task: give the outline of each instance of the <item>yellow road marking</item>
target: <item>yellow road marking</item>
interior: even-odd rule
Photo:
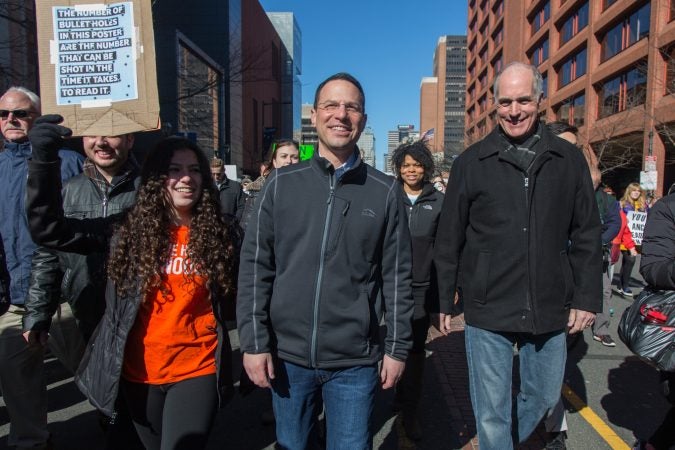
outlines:
[[[566,399],[574,408],[595,430],[609,445],[613,450],[630,450],[631,446],[626,443],[587,405],[572,391],[568,385],[564,383],[562,391],[563,395]]]

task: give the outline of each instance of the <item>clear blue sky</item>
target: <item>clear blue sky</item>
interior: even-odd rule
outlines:
[[[382,154],[386,152],[387,131],[395,128],[397,124],[413,124],[419,130],[419,90],[422,77],[432,76],[434,51],[440,35],[466,35],[467,0],[419,0],[414,2],[402,0],[342,0],[338,2],[329,2],[322,0],[259,0],[267,12],[293,12],[302,32],[302,103],[312,103],[316,86],[324,79],[335,72],[346,71],[358,78],[365,89],[368,125],[372,127],[376,135],[377,168],[382,169],[383,159]]]

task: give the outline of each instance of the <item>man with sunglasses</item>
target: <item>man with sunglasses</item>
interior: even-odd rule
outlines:
[[[538,113],[543,91],[543,80],[535,66],[514,62],[506,66],[496,77],[493,88],[499,125],[483,139],[466,149],[454,162],[442,208],[434,250],[434,258],[438,279],[440,304],[439,331],[448,334],[454,296],[457,291],[464,306],[465,338],[471,396],[481,450],[508,450],[527,439],[546,413],[559,400],[566,359],[566,332],[577,333],[592,325],[596,313],[602,310],[602,258],[600,240],[601,225],[590,176],[583,154],[572,144],[557,137],[538,120]],[[521,384],[512,412],[512,371],[514,346],[518,351]]]
[[[24,87],[11,87],[0,98],[0,129],[4,142],[4,149],[0,154],[0,230],[2,236],[10,278],[10,293],[11,305],[7,313],[0,317],[0,386],[11,422],[8,445],[18,448],[47,448],[49,444],[49,433],[47,429],[47,413],[46,390],[43,374],[44,350],[42,346],[27,346],[22,335],[22,320],[25,314],[25,301],[28,294],[31,271],[31,262],[36,245],[30,237],[25,210],[27,163],[32,155],[32,147],[27,135],[40,113],[40,100],[36,94]],[[76,152],[69,150],[58,150],[61,161],[61,180],[64,181],[81,172],[83,157]]]

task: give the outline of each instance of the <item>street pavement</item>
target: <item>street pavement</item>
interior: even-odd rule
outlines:
[[[615,449],[629,449],[636,437],[645,438],[657,427],[669,406],[659,393],[657,371],[633,356],[617,337],[616,328],[621,314],[632,299],[613,295],[611,307],[615,310],[611,330],[618,347],[608,348],[593,340],[590,331],[585,332],[569,352],[564,385],[569,386],[565,399],[569,427],[567,448],[574,450]],[[399,421],[390,408],[393,391],[382,391],[378,393],[374,417],[374,449],[479,449],[468,389],[468,377],[464,347],[464,327],[463,316],[453,318],[453,330],[448,336],[442,336],[432,328],[427,346],[428,353],[420,411],[424,439],[414,444],[405,438]],[[78,391],[65,369],[55,359],[47,359],[46,364],[49,398],[49,424],[55,449],[79,450],[102,448],[103,438],[98,422],[98,415]],[[237,396],[216,418],[208,449],[274,449],[274,425],[263,425],[259,417],[272,406],[267,390],[257,389],[245,397]],[[4,404],[0,398],[0,449],[7,448],[8,418]],[[520,449],[542,449],[545,444],[545,433],[541,425]],[[237,332],[231,331],[235,361],[239,361]],[[638,291],[639,279],[633,291]],[[517,357],[514,366],[517,372]],[[240,366],[234,369],[239,374]]]

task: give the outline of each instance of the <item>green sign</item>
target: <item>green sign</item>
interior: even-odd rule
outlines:
[[[299,150],[299,157],[300,161],[304,161],[309,159],[313,156],[314,152],[314,146],[311,144],[301,144]]]

